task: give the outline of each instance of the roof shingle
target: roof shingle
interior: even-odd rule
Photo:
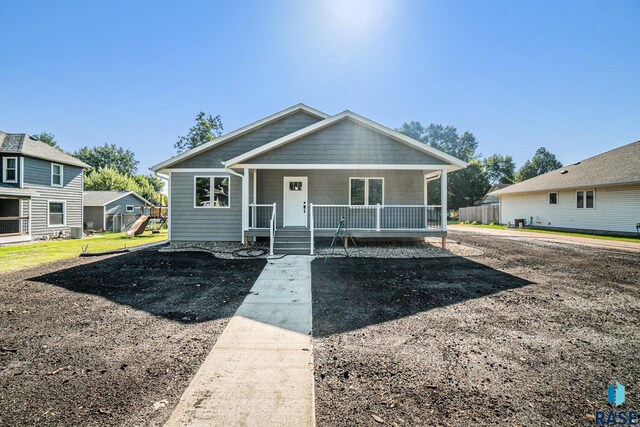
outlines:
[[[598,155],[535,177],[496,191],[489,194],[499,196],[507,194],[576,188],[592,187],[640,183],[640,140],[636,142],[619,147]]]

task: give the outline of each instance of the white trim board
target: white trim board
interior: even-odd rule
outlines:
[[[155,172],[162,170],[181,161],[188,159],[202,152],[222,144],[232,139],[245,134],[255,129],[268,124],[289,115],[299,111],[303,111],[321,119],[325,119],[329,117],[327,114],[301,103],[293,106],[254,122],[197,147],[183,153],[177,155],[165,161],[152,166],[150,169]]]
[[[327,170],[334,170],[338,169],[355,170],[359,169],[374,170],[376,169],[383,170],[438,170],[438,177],[443,169],[451,171],[459,169],[451,165],[414,165],[392,164],[237,164],[230,167],[235,168],[262,169],[304,169]]]
[[[341,113],[323,120],[314,124],[287,135],[249,151],[225,162],[224,163],[226,167],[238,167],[237,164],[241,164],[247,160],[313,133],[343,120],[349,119],[357,123],[370,128],[389,137],[446,162],[454,169],[466,168],[467,163],[443,152],[386,127],[348,110]]]

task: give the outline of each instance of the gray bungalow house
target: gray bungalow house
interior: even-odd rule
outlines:
[[[74,227],[78,227],[81,235],[82,228],[83,204],[82,192],[83,188],[83,169],[90,166],[81,161],[24,133],[13,134],[0,131],[0,243],[7,243],[25,241],[40,237],[68,233]]]
[[[171,158],[150,168],[169,182],[169,238],[172,242],[245,241],[261,236],[270,238],[271,253],[290,253],[313,254],[315,237],[332,237],[342,218],[353,237],[367,238],[441,237],[446,244],[446,196],[436,205],[427,205],[426,195],[428,182],[442,176],[441,187],[446,190],[448,173],[465,167],[467,163],[350,111],[331,116],[301,103],[222,136],[213,141]]]
[[[84,191],[84,229],[98,231],[102,230],[123,232],[127,225],[132,222],[139,216],[144,213],[145,207],[152,207],[153,204],[133,191]]]

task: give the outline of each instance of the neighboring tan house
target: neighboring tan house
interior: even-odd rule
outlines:
[[[250,238],[269,237],[275,253],[313,253],[314,237],[332,237],[343,216],[352,236],[366,238],[407,238],[431,236],[446,238],[446,190],[439,205],[426,206],[427,182],[442,176],[441,187],[446,189],[447,173],[466,167],[465,162],[349,111],[331,116],[302,104],[298,104],[153,166],[152,170],[169,181],[169,239],[173,242],[227,241],[246,241]]]
[[[139,216],[144,213],[144,208],[153,206],[153,204],[133,191],[84,191],[84,229],[96,231],[124,231],[127,225],[132,222]]]
[[[501,222],[514,224],[516,219],[524,219],[527,225],[543,228],[577,230],[591,232],[603,232],[617,234],[636,234],[637,226],[640,221],[640,141],[638,141],[609,151],[579,162],[510,186],[492,193],[500,198],[501,206]]]
[[[83,210],[82,205],[83,169],[91,166],[26,134],[13,134],[0,131],[0,163],[2,168],[0,178],[0,243],[27,241],[38,237],[66,234],[74,227],[78,227],[81,236]]]

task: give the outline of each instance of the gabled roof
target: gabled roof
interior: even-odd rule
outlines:
[[[598,155],[535,177],[493,192],[490,194],[499,196],[507,194],[553,190],[604,186],[640,183],[640,140],[630,144],[622,146]]]
[[[271,115],[226,134],[207,143],[175,156],[167,160],[150,167],[151,171],[158,171],[169,167],[212,148],[220,145],[235,138],[245,134],[267,124],[271,123],[291,114],[301,111],[305,112],[313,116],[323,119],[328,118],[327,114],[301,103],[300,103]]]
[[[83,206],[95,206],[102,207],[112,202],[132,194],[146,205],[153,206],[153,204],[133,191],[85,191],[83,194]]]
[[[26,156],[79,167],[84,168],[90,168],[90,166],[76,158],[67,154],[60,150],[40,141],[25,133],[7,133],[0,131],[0,153],[20,154]]]
[[[452,171],[466,167],[467,163],[443,152],[398,132],[350,111],[347,110],[343,112],[325,119],[259,147],[227,161],[224,163],[226,167],[232,167],[237,164],[244,163],[253,158],[269,151],[313,133],[339,122],[343,120],[349,119],[383,134],[397,141],[405,144],[415,149],[428,154],[445,162],[453,166]]]
[[[514,184],[503,183],[499,183],[493,185],[484,197],[480,200],[479,205],[488,204],[495,204],[499,203],[499,197],[493,194],[493,192],[513,185]]]

